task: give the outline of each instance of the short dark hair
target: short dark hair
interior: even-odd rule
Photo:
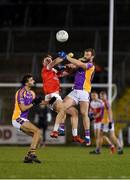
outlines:
[[[100,94],[103,95],[107,95],[106,91],[101,91]]]
[[[95,90],[94,89],[91,93],[91,94],[94,93],[98,94],[99,93]]]
[[[89,49],[85,49],[84,52],[91,52],[93,57],[94,55],[95,57],[95,50],[91,48],[87,48]]]
[[[49,54],[45,54],[42,59],[42,64],[44,61],[44,59],[48,57],[48,58],[52,58],[53,57]]]
[[[22,78],[21,83],[23,86],[27,83],[29,78],[33,77],[32,74],[27,74]]]

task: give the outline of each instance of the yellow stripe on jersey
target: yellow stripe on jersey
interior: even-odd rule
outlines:
[[[15,120],[20,116],[21,112],[20,108],[18,104],[18,99],[17,101],[18,97],[18,92],[20,91],[17,91],[15,97],[15,107],[13,113],[12,120]]]
[[[102,121],[102,123],[106,124],[109,123],[108,111],[105,107],[104,109],[104,113]]]
[[[84,90],[88,92],[91,92],[91,81],[95,68],[93,65],[90,69],[86,70],[85,75],[85,79],[83,87]]]

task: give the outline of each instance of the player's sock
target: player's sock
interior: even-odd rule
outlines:
[[[96,150],[96,153],[100,153],[100,148],[96,148],[95,152]]]
[[[86,130],[85,131],[85,142],[88,147],[91,143],[90,136],[90,130],[88,129]]]
[[[90,138],[90,130],[88,129],[86,130],[85,131],[85,136],[89,136]]]
[[[77,136],[77,129],[72,129],[72,134],[73,136]]]
[[[24,159],[24,163],[32,163],[33,160],[32,160],[31,156],[36,156],[36,149],[31,148],[28,152]]]
[[[59,130],[61,131],[65,131],[65,128],[64,123],[60,123]]]
[[[123,148],[122,147],[118,147],[117,150],[118,155],[119,154],[123,154]]]
[[[54,130],[52,131],[58,131],[59,125],[60,124],[55,124],[54,126]]]
[[[113,144],[109,144],[110,150],[112,154],[114,154],[116,150],[114,145]]]
[[[31,154],[36,154],[36,149],[31,148],[28,152],[27,155],[29,156]]]
[[[88,152],[91,154],[101,154],[100,148],[96,148],[95,150]]]
[[[58,131],[58,135],[60,136],[64,136],[65,134],[65,130],[64,123],[60,123],[60,125]]]

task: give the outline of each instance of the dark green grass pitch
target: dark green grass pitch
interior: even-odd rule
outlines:
[[[111,154],[108,148],[103,148],[101,155],[89,155],[89,151],[93,149],[92,147],[86,148],[88,147],[66,147],[60,146],[56,147],[49,146],[38,150],[38,156],[43,162],[40,164],[32,163],[34,164],[24,164],[22,160],[24,156],[28,149],[28,147],[11,147],[0,147],[0,178],[34,178],[32,179],[41,178],[46,178],[51,179],[60,178],[58,179],[67,178],[90,178],[130,178],[130,149],[125,147],[123,155]]]

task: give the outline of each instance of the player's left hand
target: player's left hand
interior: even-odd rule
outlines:
[[[59,57],[63,59],[66,59],[67,54],[63,51],[59,51],[58,54]]]
[[[110,129],[112,129],[112,122],[109,122],[108,127]]]

